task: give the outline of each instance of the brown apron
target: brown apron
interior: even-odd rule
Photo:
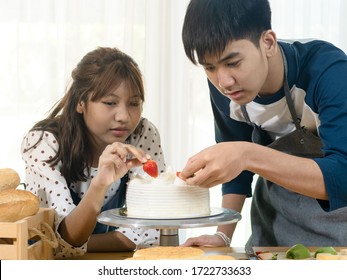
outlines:
[[[266,145],[271,148],[290,154],[303,157],[312,158],[323,157],[322,146],[323,148],[320,138],[300,125],[299,119],[297,116],[293,102],[291,98],[290,93],[289,87],[287,79],[286,62],[285,67],[284,90],[286,99],[288,106],[290,112],[296,128],[296,130],[276,140],[271,143],[270,137],[265,130],[255,124],[251,122],[248,114],[245,105],[242,105],[241,108],[242,113],[248,124],[253,127],[252,142],[257,143],[262,145]]]

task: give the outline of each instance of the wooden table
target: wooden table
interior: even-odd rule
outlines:
[[[82,256],[69,258],[66,260],[124,260],[133,256],[133,252],[100,252],[96,253],[87,253]],[[206,255],[230,255],[234,257],[239,260],[248,260],[247,256],[244,250],[244,248],[240,247],[198,247],[204,250]],[[288,249],[288,247],[254,247],[254,252],[261,251],[266,251],[278,254],[278,259],[285,259],[285,253]],[[308,247],[312,255],[318,247]],[[333,247],[338,251],[343,249],[347,249],[347,247]]]
[[[86,254],[82,256],[69,258],[68,260],[123,260],[128,258],[132,258],[133,252],[99,252],[97,253],[86,253]],[[233,256],[238,259],[247,259],[247,257],[245,253],[243,248],[235,247],[198,247],[204,250],[206,255],[229,255]]]

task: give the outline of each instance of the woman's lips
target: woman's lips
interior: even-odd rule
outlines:
[[[123,137],[127,135],[129,130],[125,128],[114,128],[116,129],[111,129],[110,132],[111,132],[113,136],[118,137]]]

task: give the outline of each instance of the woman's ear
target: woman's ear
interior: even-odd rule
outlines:
[[[84,112],[84,107],[85,109],[84,102],[82,101],[80,101],[77,106],[76,111],[81,114],[85,113]]]

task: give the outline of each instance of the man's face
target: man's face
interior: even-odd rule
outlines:
[[[204,60],[201,64],[204,68],[209,80],[218,88],[221,93],[235,102],[241,105],[251,102],[258,94],[262,92],[268,76],[268,61],[265,50],[262,45],[258,48],[249,40],[244,39],[230,42],[222,53],[218,56],[205,55]]]

